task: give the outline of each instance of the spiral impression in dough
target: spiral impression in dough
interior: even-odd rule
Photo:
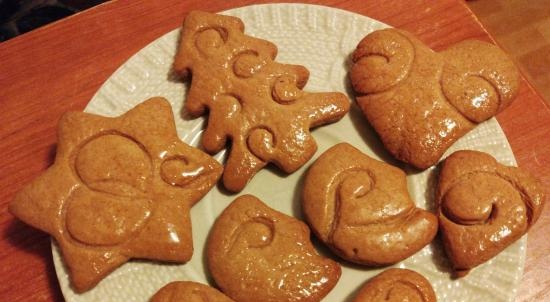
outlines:
[[[405,269],[392,268],[385,271],[376,276],[367,282],[360,290],[353,302],[376,302],[391,301],[400,302],[404,301],[417,302],[435,302],[437,299],[434,291],[431,285],[427,279],[418,273],[411,270]]]
[[[52,235],[59,245],[70,277],[72,287],[78,292],[89,290],[112,271],[132,258],[148,259],[184,263],[191,259],[193,252],[190,210],[216,183],[222,172],[222,166],[207,154],[181,141],[177,134],[170,103],[164,98],[157,97],[146,100],[119,117],[104,117],[84,112],[67,112],[58,124],[58,145],[55,163],[43,174],[19,192],[10,204],[9,210],[21,220]]]
[[[256,302],[301,301],[310,302],[319,301],[328,294],[336,284],[341,274],[341,267],[330,259],[319,256],[310,241],[310,234],[308,226],[296,219],[271,209],[254,196],[244,195],[233,201],[216,220],[207,243],[207,253],[208,267],[214,279],[223,292],[233,299],[240,302]]]
[[[437,163],[447,148],[478,124],[492,117],[509,105],[516,96],[519,86],[519,75],[512,61],[498,47],[482,41],[468,40],[458,43],[439,53],[433,51],[412,35],[404,31],[393,29],[385,29],[371,33],[361,40],[353,54],[350,75],[352,85],[357,95],[356,100],[367,119],[379,135],[386,149],[398,159],[421,169],[425,169]]]
[[[222,150],[228,142],[231,146],[223,174],[223,184],[229,190],[235,192],[241,191],[253,176],[270,162],[287,173],[292,173],[305,164],[315,153],[317,146],[310,132],[311,128],[334,122],[342,118],[349,111],[349,99],[341,92],[307,92],[302,90],[308,81],[309,72],[304,66],[276,63],[277,48],[274,44],[245,34],[243,21],[235,17],[195,11],[188,14],[183,25],[180,43],[173,67],[175,72],[187,78],[192,74],[192,80],[185,104],[185,110],[193,116],[200,116],[208,112],[209,116],[206,130],[203,134],[201,142],[207,152],[214,154]]]
[[[482,152],[461,150],[452,154],[443,162],[440,175],[437,196],[439,223],[444,246],[447,254],[458,276],[463,276],[472,268],[483,263],[495,256],[526,233],[539,217],[542,209],[544,199],[541,187],[533,177],[515,167],[508,167],[500,164],[490,155]]]
[[[408,193],[405,173],[399,169],[385,163],[372,159],[347,143],[341,143],[331,148],[321,155],[310,168],[306,176],[303,194],[303,210],[307,221],[318,238],[340,256],[349,261],[361,264],[377,266],[393,264],[410,256],[432,241],[437,231],[437,219],[433,214],[416,207]]]

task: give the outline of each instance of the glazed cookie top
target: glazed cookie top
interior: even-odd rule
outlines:
[[[221,165],[205,153],[180,141],[177,135],[170,104],[164,98],[152,98],[138,105],[120,117],[110,118],[79,112],[67,112],[58,123],[58,146],[55,162],[47,171],[18,193],[9,208],[12,213],[23,221],[52,235],[58,242],[74,288],[80,292],[90,289],[110,272],[131,258],[142,258],[181,262],[187,262],[191,257],[193,250],[189,209],[204,196],[218,180],[222,171]]]
[[[464,275],[472,268],[490,259],[521,237],[537,220],[541,213],[544,202],[543,192],[539,183],[530,175],[515,167],[509,167],[499,164],[491,155],[477,151],[460,150],[452,154],[443,162],[440,174],[436,199],[439,205],[438,212],[441,232],[446,252],[454,268],[459,276]]]
[[[405,173],[399,169],[383,162],[373,159],[347,143],[341,143],[330,148],[319,157],[309,169],[304,182],[302,205],[305,217],[315,234],[336,253],[346,260],[367,265],[386,265],[398,262],[410,256],[431,242],[437,232],[437,217],[431,213],[416,207],[408,192]]]
[[[190,88],[185,101],[185,110],[193,116],[199,116],[208,112],[209,116],[207,127],[202,137],[202,145],[209,153],[216,153],[223,149],[229,139],[231,146],[223,177],[224,184],[227,189],[234,192],[241,191],[247,183],[258,171],[271,162],[287,173],[294,172],[310,159],[316,151],[316,144],[310,133],[310,128],[336,121],[343,117],[349,110],[349,101],[343,93],[310,93],[302,91],[308,80],[309,71],[303,66],[282,64],[275,62],[277,47],[268,41],[244,35],[244,25],[239,18],[196,11],[188,14],[184,22],[180,43],[173,67],[175,72],[186,78],[192,77]]]
[[[216,289],[200,283],[187,281],[176,281],[168,284],[161,288],[150,300],[150,302],[235,302]]]
[[[250,195],[244,195],[233,201],[222,213],[215,222],[207,243],[207,251],[208,267],[214,279],[223,292],[235,300],[241,302],[262,301],[266,302],[287,301],[320,301],[336,285],[341,273],[341,268],[336,262],[318,255],[310,241],[310,233],[308,227],[299,220],[271,209],[258,199]]]
[[[437,301],[435,293],[431,285],[427,279],[418,273],[411,270],[405,269],[392,268],[385,271],[376,276],[367,282],[360,290],[353,302],[384,302],[382,301],[399,302],[405,301],[414,302],[433,302]]]
[[[353,64],[350,74],[353,87],[357,95],[357,102],[370,123],[380,136],[385,146],[396,158],[421,169],[427,168],[437,163],[447,148],[477,124],[492,117],[508,106],[515,97],[519,86],[519,75],[512,61],[498,47],[485,42],[474,40],[466,40],[456,44],[439,53],[434,52],[411,34],[397,29],[384,29],[369,34],[359,43],[352,56]]]

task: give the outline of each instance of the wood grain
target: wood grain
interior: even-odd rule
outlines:
[[[82,110],[104,81],[133,54],[163,34],[180,26],[186,13],[194,9],[217,11],[252,4],[257,1],[193,0],[115,0],[0,44],[0,159],[0,230],[3,236],[0,242],[0,298],[5,301],[62,301],[51,258],[50,241],[48,236],[18,221],[7,212],[7,205],[17,191],[42,172],[52,163],[55,152],[55,126],[62,113],[69,110]],[[400,1],[327,0],[302,2],[336,7],[369,16],[413,33],[437,51],[466,38],[491,40],[479,23],[463,2],[457,0],[431,1]],[[518,100],[497,118],[505,132],[520,166],[530,171],[540,178],[546,188],[550,187],[550,110],[532,88],[524,80]],[[546,270],[550,263],[550,241],[546,240],[546,234],[550,229],[550,212],[547,205],[539,222],[529,234],[528,256],[518,301],[537,301],[548,297],[550,277]]]
[[[477,0],[468,2],[469,6],[496,41],[515,61],[529,81],[540,93],[545,101],[550,105],[550,0],[525,1],[521,0]]]

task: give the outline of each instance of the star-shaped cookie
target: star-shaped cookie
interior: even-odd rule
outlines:
[[[17,194],[9,209],[16,216],[25,222],[52,235],[60,246],[74,289],[79,292],[89,290],[108,274],[131,258],[142,258],[165,261],[186,262],[192,257],[193,249],[189,209],[204,196],[216,182],[222,173],[221,165],[205,153],[182,142],[177,135],[170,104],[164,98],[151,98],[119,117],[111,118],[80,112],[68,112],[61,118],[58,128],[58,146],[55,162],[49,169]]]

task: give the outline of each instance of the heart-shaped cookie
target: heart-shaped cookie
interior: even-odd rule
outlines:
[[[318,158],[308,171],[305,181],[303,195],[303,209],[305,217],[315,234],[336,253],[345,259],[356,263],[376,266],[393,264],[410,256],[429,243],[435,237],[437,230],[437,220],[436,216],[415,206],[408,193],[405,173],[399,169],[390,165],[373,159],[346,143],[341,143],[329,149]]]
[[[353,65],[350,72],[351,81],[357,96],[357,102],[369,122],[377,132],[386,148],[395,157],[420,169],[425,169],[437,163],[447,148],[478,124],[490,118],[508,106],[516,96],[519,85],[519,75],[512,61],[498,47],[485,42],[474,40],[466,40],[456,44],[441,52],[434,52],[411,34],[397,29],[385,29],[371,33],[361,40],[353,54]]]
[[[437,195],[438,211],[440,230],[446,252],[458,276],[463,276],[472,268],[492,258],[527,232],[540,216],[544,200],[542,191],[536,180],[531,176],[517,168],[501,165],[490,155],[476,151],[466,151],[462,150],[452,154],[443,162],[440,174]]]
[[[431,285],[427,279],[418,273],[411,270],[405,269],[392,268],[385,271],[376,276],[363,285],[353,302],[377,302],[390,301],[401,302],[405,301],[432,302],[437,301],[435,293]]]

